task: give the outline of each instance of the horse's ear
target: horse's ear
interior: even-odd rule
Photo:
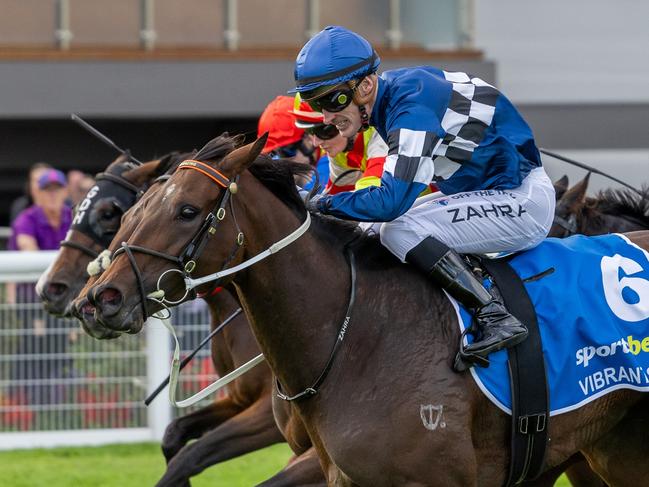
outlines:
[[[134,168],[124,172],[123,175],[130,182],[136,186],[142,186],[147,181],[157,176],[157,170],[161,160],[152,160],[144,163]]]
[[[569,186],[569,179],[567,175],[563,175],[560,179],[554,182],[553,184],[555,191],[557,202],[565,194]]]
[[[167,154],[160,159],[159,160],[155,170],[155,176],[160,176],[166,173],[178,159],[180,155],[180,151],[174,151]]]
[[[590,175],[591,173],[589,172],[584,179],[568,190],[565,193],[561,199],[562,203],[571,208],[575,208],[583,203],[585,198],[589,182]]]
[[[261,153],[266,143],[268,136],[268,131],[254,142],[238,148],[233,151],[226,156],[220,166],[223,171],[231,175],[239,174],[242,172],[254,162]]]

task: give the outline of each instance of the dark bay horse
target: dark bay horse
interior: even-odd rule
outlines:
[[[109,245],[119,227],[122,216],[135,202],[140,192],[144,192],[153,181],[167,171],[175,155],[171,154],[161,159],[147,162],[141,165],[136,165],[128,161],[125,156],[120,156],[108,166],[103,173],[99,173],[95,184],[75,210],[72,230],[63,243],[56,260],[40,278],[36,288],[39,296],[48,312],[58,316],[70,316],[69,305],[84,285],[87,277],[86,268],[87,264]]]
[[[188,485],[188,479],[214,464],[285,440],[275,423],[271,402],[272,377],[267,364],[261,364],[229,385],[227,397],[220,399],[205,407],[172,421],[167,428],[162,443],[162,448],[169,466],[159,485]],[[77,211],[79,223],[72,228],[55,261],[43,275],[38,286],[40,296],[49,312],[60,315],[68,314],[70,301],[76,297],[88,278],[87,265],[103,250],[108,247],[119,229],[119,239],[128,237],[130,228],[137,220],[137,214],[123,215],[141,197],[144,204],[161,186],[165,179],[161,175],[191,154],[172,153],[160,159],[135,166],[121,157],[109,165]],[[259,348],[243,315],[239,315],[223,332],[211,341],[211,356],[217,374],[223,376],[259,353]],[[306,432],[292,421],[290,414],[286,414],[284,424],[291,427],[289,439],[296,454],[307,452],[280,474],[269,481],[269,485],[324,484],[324,478],[313,449],[308,453],[310,445]],[[229,291],[215,293],[211,286],[203,297],[210,309],[212,329],[240,306]],[[94,309],[84,304],[81,322],[87,333],[99,339],[116,338],[119,334],[97,326],[93,316]],[[193,438],[199,441],[188,444]]]
[[[566,237],[577,233],[587,235],[599,235],[609,233],[621,233],[644,230],[649,228],[649,186],[644,186],[640,195],[629,189],[609,189],[599,192],[593,197],[586,197],[590,176],[589,172],[586,177],[571,188],[565,190],[557,202],[554,222],[550,232],[550,236],[559,237]]]
[[[294,404],[309,433],[331,485],[501,485],[506,477],[509,454],[509,418],[483,396],[468,374],[455,374],[451,367],[459,335],[454,309],[442,292],[422,276],[398,261],[373,238],[359,237],[354,226],[314,214],[310,230],[288,248],[226,279],[233,282],[265,357],[287,394],[296,394],[310,386],[322,370],[341,331],[346,342],[316,395]],[[194,274],[199,277],[243,262],[265,251],[302,225],[307,213],[296,191],[291,170],[300,171],[295,165],[257,157],[264,144],[262,139],[223,158],[213,158],[208,146],[195,156],[229,180],[241,176],[236,188],[229,185],[234,202],[200,257]],[[581,450],[610,485],[631,485],[649,475],[648,461],[649,444],[637,422],[646,422],[646,396],[633,390],[617,390],[574,411],[552,418],[546,464],[552,470]],[[167,183],[176,188],[164,203],[158,193],[144,209],[127,245],[178,256],[187,245],[188,236],[195,235],[212,208],[224,199],[225,190],[197,171],[177,171]],[[173,266],[169,261],[138,250],[134,264],[141,277],[139,285],[134,281],[132,264],[122,255],[114,260],[106,272],[87,290],[100,325],[118,332],[139,332],[144,322],[141,289],[148,293],[157,289],[158,277]],[[357,260],[356,297],[351,322],[344,321],[350,290],[350,268],[342,249],[352,243]],[[443,427],[432,430],[423,426],[420,411],[423,405],[436,406],[443,416]],[[166,292],[170,295],[183,291],[182,279],[166,281]],[[649,249],[648,232],[628,235],[637,244]],[[246,245],[232,252],[240,230],[245,234]]]

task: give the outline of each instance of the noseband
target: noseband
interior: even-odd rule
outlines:
[[[166,274],[172,272],[180,273],[183,278],[188,278],[196,267],[196,262],[201,256],[210,237],[216,233],[217,226],[224,220],[226,213],[226,205],[230,204],[230,209],[237,232],[237,236],[233,250],[223,264],[223,269],[229,264],[244,243],[244,235],[239,226],[235,216],[232,197],[238,190],[237,183],[239,175],[232,181],[218,171],[207,164],[194,160],[185,160],[178,166],[178,170],[188,169],[197,171],[210,179],[224,189],[216,204],[207,216],[198,230],[186,245],[178,256],[168,254],[152,249],[123,242],[113,255],[113,259],[123,253],[126,255],[136,278],[137,284],[141,299],[141,303],[144,320],[149,316],[146,301],[151,300],[156,301],[163,305],[175,305],[184,301],[189,295],[192,299],[196,297],[195,289],[187,290],[180,299],[171,301],[166,299],[163,291],[160,286],[161,281]],[[166,260],[172,262],[177,268],[166,271],[158,278],[157,291],[148,296],[145,291],[142,277],[133,252],[137,252]]]

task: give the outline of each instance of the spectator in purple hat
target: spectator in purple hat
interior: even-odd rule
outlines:
[[[49,164],[42,162],[38,162],[31,165],[29,169],[28,176],[25,186],[24,192],[25,193],[13,200],[10,206],[10,225],[15,220],[19,213],[28,207],[33,204],[38,203],[38,197],[41,193],[38,187],[38,180],[45,170],[52,168]]]
[[[72,339],[72,334],[66,330],[65,322],[50,316],[40,310],[25,318],[23,325],[26,333],[18,339],[17,350],[19,354],[38,356],[45,354],[49,357],[34,361],[28,361],[21,367],[15,367],[12,374],[14,379],[36,381],[23,391],[29,404],[55,404],[62,400],[63,388],[48,383],[46,379],[62,378],[70,367],[69,359],[62,358],[67,348],[68,341]],[[38,194],[34,204],[21,211],[12,224],[12,232],[9,242],[9,250],[32,251],[58,249],[71,224],[72,216],[71,208],[64,203],[68,195],[66,176],[60,171],[50,168],[42,172],[37,180]],[[38,303],[34,290],[33,284],[22,283],[7,287],[7,301],[18,303]]]
[[[64,238],[71,224],[72,214],[71,210],[65,203],[67,196],[67,184],[65,176],[61,171],[51,168],[42,172],[38,179],[38,188],[42,192],[37,202],[24,210],[18,215],[12,225],[12,233],[9,243],[9,250],[55,250],[59,248],[59,244]]]

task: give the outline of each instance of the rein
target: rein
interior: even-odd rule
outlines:
[[[296,240],[307,231],[311,223],[310,214],[307,212],[305,221],[293,232],[274,244],[264,251],[234,267],[194,280],[189,276],[196,266],[196,261],[200,256],[210,236],[216,234],[216,227],[225,217],[225,207],[229,200],[234,223],[238,232],[235,249],[224,264],[224,269],[244,242],[244,238],[235,216],[231,195],[236,193],[238,176],[232,181],[208,165],[199,161],[189,160],[180,164],[178,169],[190,169],[198,171],[226,190],[214,208],[208,215],[198,231],[182,251],[180,256],[175,256],[144,247],[131,245],[125,242],[114,254],[113,258],[122,253],[126,253],[137,280],[145,319],[148,315],[146,301],[151,300],[161,305],[168,314],[156,313],[152,316],[159,318],[174,339],[175,345],[169,378],[169,399],[171,404],[180,408],[191,406],[208,395],[220,389],[247,371],[265,360],[263,354],[258,355],[232,372],[221,378],[187,399],[176,402],[176,389],[181,365],[180,360],[180,345],[173,327],[169,319],[168,305],[178,304],[186,298],[189,292],[202,284],[216,280],[251,266],[275,253]],[[165,259],[177,264],[181,269],[170,269],[161,274],[157,282],[156,291],[145,296],[143,280],[132,251],[134,251]],[[328,373],[339,345],[342,341],[350,319],[349,315],[354,302],[355,290],[355,269],[353,255],[350,251],[350,260],[352,267],[352,288],[348,314],[342,326],[335,346],[326,369],[306,394],[313,395]],[[186,293],[180,300],[168,301],[165,297],[165,291],[159,286],[166,273],[177,272],[183,276],[186,284]]]
[[[639,195],[644,197],[644,195],[641,191],[627,183],[604,172],[588,165],[553,152],[543,148],[539,148],[539,152],[546,155],[557,159],[567,163],[581,168],[593,173],[601,175],[630,189]]]
[[[288,402],[291,402],[296,400],[307,399],[317,394],[318,390],[326,378],[332,367],[335,357],[341,346],[345,337],[351,319],[351,315],[355,301],[356,276],[355,257],[353,251],[348,248],[345,250],[349,260],[351,279],[351,284],[350,295],[345,317],[339,330],[336,341],[331,351],[328,361],[320,374],[311,386],[294,395],[290,396],[283,392],[281,384],[278,378],[275,378],[277,391],[277,397]]]

